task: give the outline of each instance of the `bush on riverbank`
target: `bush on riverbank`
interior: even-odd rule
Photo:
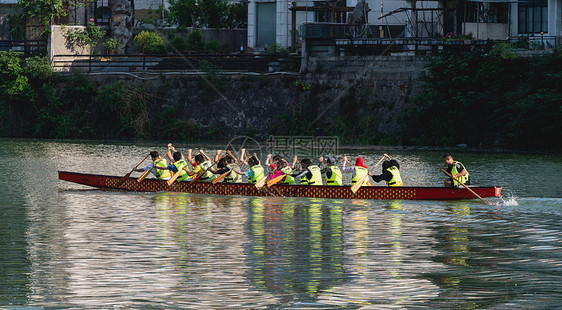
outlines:
[[[465,55],[444,55],[433,59],[428,67],[429,73],[425,78],[426,83],[422,94],[416,98],[416,105],[408,109],[402,118],[406,128],[403,141],[408,144],[421,145],[452,145],[463,143],[474,146],[495,146],[538,149],[562,149],[558,141],[562,140],[562,126],[559,119],[562,114],[562,56],[559,51],[553,55],[529,59],[508,58],[498,54],[481,55],[477,53]]]
[[[562,129],[558,119],[561,113],[562,91],[562,58],[560,54],[528,60],[511,58],[493,54],[487,55],[470,54],[462,56],[447,55],[431,60],[422,93],[412,105],[408,85],[374,84],[369,80],[355,81],[351,84],[314,83],[281,76],[277,77],[261,76],[235,79],[217,75],[218,70],[201,66],[206,75],[191,78],[169,79],[162,76],[158,81],[131,80],[124,82],[117,79],[95,80],[80,74],[61,76],[51,72],[48,61],[43,58],[21,60],[15,52],[0,52],[0,137],[95,139],[121,139],[222,140],[254,132],[261,140],[269,135],[337,136],[347,144],[374,144],[441,145],[450,146],[462,143],[475,146],[560,150],[559,142]],[[393,87],[394,93],[383,90]]]

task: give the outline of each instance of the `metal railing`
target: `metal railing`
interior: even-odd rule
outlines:
[[[6,51],[10,50],[22,53],[24,57],[29,57],[41,55],[46,54],[47,46],[47,41],[43,40],[0,40],[0,50]]]
[[[158,71],[180,71],[203,72],[216,70],[221,71],[275,72],[280,71],[298,71],[300,67],[300,55],[243,54],[187,54],[173,55],[168,54],[164,55],[54,55],[50,62],[55,71],[66,71],[75,70],[89,72]]]

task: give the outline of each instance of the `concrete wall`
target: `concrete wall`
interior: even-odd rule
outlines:
[[[472,33],[475,38],[480,39],[502,40],[506,40],[509,36],[509,25],[500,23],[465,23],[465,33],[467,34]]]

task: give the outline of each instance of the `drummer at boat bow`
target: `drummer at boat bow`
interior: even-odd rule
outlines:
[[[171,177],[170,172],[166,169],[167,165],[166,159],[159,156],[159,152],[151,149],[150,154],[152,161],[153,162],[143,168],[134,169],[134,171],[139,172],[144,172],[150,169],[152,173],[156,176],[157,179],[163,180],[167,180]],[[160,167],[163,169],[158,169],[155,167]]]
[[[470,176],[467,170],[462,163],[454,160],[450,153],[444,155],[443,159],[446,165],[447,163],[447,168],[446,172],[452,175],[453,178],[449,177],[450,178],[445,179],[444,183],[445,187],[457,187],[461,183],[466,185],[470,185]],[[444,172],[445,176],[447,174]]]
[[[400,167],[398,162],[394,158],[389,161],[384,161],[382,165],[382,174],[378,175],[372,175],[372,179],[377,183],[384,180],[388,186],[394,187],[398,187],[403,186],[402,179],[399,170]]]

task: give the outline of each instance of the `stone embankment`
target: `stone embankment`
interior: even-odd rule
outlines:
[[[420,88],[420,74],[424,71],[425,59],[421,57],[321,57],[309,59],[307,73],[288,73],[266,74],[208,72],[199,74],[135,73],[90,74],[89,78],[101,83],[111,83],[122,79],[129,83],[143,85],[153,97],[151,111],[173,110],[176,118],[181,119],[196,127],[208,129],[214,127],[227,131],[229,136],[251,133],[260,138],[273,134],[328,134],[339,135],[338,126],[349,127],[364,134],[370,133],[382,139],[398,134],[400,130],[399,118],[405,108],[414,104],[414,99]],[[354,134],[348,129],[342,134]]]

